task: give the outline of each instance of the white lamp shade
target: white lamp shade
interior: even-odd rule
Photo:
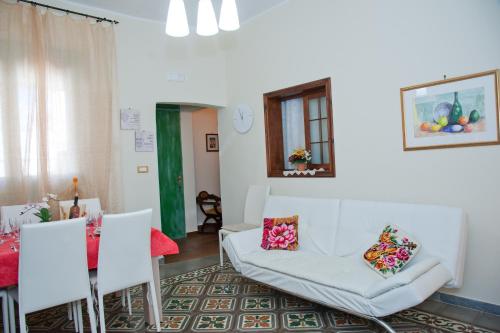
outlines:
[[[219,29],[226,31],[233,31],[239,29],[240,26],[239,21],[238,12],[235,0],[223,0],[220,13],[219,24]]]
[[[197,34],[203,36],[210,36],[214,35],[218,33],[218,27],[214,9],[211,0],[199,0],[198,6],[197,23]]]
[[[184,37],[189,35],[189,27],[185,8],[183,0],[170,0],[170,2],[167,17],[166,28],[165,32],[169,35],[175,37]]]

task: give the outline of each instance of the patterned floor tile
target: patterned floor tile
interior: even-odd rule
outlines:
[[[256,332],[274,330],[277,328],[276,317],[275,313],[260,313],[256,314],[240,314],[238,321],[238,329],[242,331],[258,331]]]
[[[201,276],[195,277],[191,279],[185,281],[185,283],[207,283],[210,277],[210,275],[204,275],[206,276]]]
[[[215,311],[233,311],[235,308],[236,302],[236,298],[232,297],[227,297],[219,298],[209,297],[204,300],[202,305],[200,309],[202,311],[206,311],[210,312]]]
[[[239,285],[237,284],[214,284],[210,286],[208,290],[207,295],[214,296],[216,296],[237,295],[239,290]]]
[[[365,319],[348,314],[338,311],[327,311],[326,316],[331,327],[339,329],[354,328],[366,328],[369,326],[369,322]]]
[[[171,294],[173,296],[199,296],[203,293],[205,286],[202,284],[179,284],[179,285],[175,287]]]
[[[311,309],[315,306],[312,302],[301,299],[294,296],[281,296],[280,299],[281,308],[285,310],[309,309]]]
[[[130,317],[128,313],[118,313],[110,319],[106,321],[106,331],[134,331],[144,326],[144,314],[133,314]]]
[[[218,273],[214,275],[213,280],[214,283],[229,283],[233,282],[233,281],[237,275],[236,273]]]
[[[241,311],[265,311],[274,310],[276,301],[274,296],[262,296],[260,297],[244,297],[241,302]]]
[[[323,327],[323,324],[320,313],[316,312],[309,311],[307,312],[287,312],[283,313],[282,317],[283,321],[283,327],[289,330],[295,330],[293,331],[299,330],[303,331],[304,330],[319,329]]]
[[[168,312],[191,312],[195,309],[198,302],[198,298],[185,298],[171,297],[173,298],[168,298],[164,303],[163,307],[163,311]]]
[[[172,315],[168,314],[163,314],[163,320],[160,325],[161,332],[181,332],[185,330],[189,321],[190,317],[189,315],[177,314]],[[148,331],[156,332],[156,325],[152,325],[148,327]]]
[[[244,294],[249,295],[269,295],[274,294],[274,290],[271,287],[259,284],[245,284],[244,287]]]
[[[192,330],[198,332],[212,331],[223,332],[231,330],[232,318],[232,314],[201,314],[203,315],[198,315],[193,324]]]

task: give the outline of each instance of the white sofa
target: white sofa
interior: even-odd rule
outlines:
[[[299,214],[299,249],[295,251],[263,250],[260,246],[262,234],[262,228],[231,234],[223,241],[223,246],[236,270],[246,277],[289,293],[375,321],[390,332],[395,332],[380,318],[419,304],[442,287],[459,288],[462,284],[466,243],[466,226],[465,215],[462,209],[441,206],[330,199],[320,199],[278,196],[269,196],[264,207],[263,217],[281,217]],[[392,277],[384,278],[370,268],[362,259],[362,255],[376,240],[386,224],[396,224],[416,238],[422,246],[420,251],[402,271]]]

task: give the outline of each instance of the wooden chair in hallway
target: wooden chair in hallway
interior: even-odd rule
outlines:
[[[204,232],[206,225],[215,223],[217,232],[222,226],[222,217],[221,198],[214,194],[210,194],[206,191],[202,191],[197,195],[196,201],[200,209],[205,216],[205,219],[200,227],[200,231]],[[208,223],[209,221],[213,221],[213,223]]]

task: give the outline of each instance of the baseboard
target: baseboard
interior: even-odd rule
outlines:
[[[435,292],[431,297],[431,299],[444,303],[481,311],[492,314],[496,315],[500,315],[500,305],[497,305],[480,301],[470,299],[458,296],[446,294],[439,292]]]

